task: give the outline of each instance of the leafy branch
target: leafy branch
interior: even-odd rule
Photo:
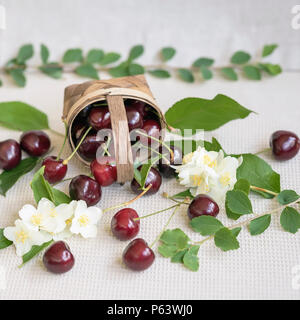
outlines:
[[[114,77],[121,77],[148,73],[154,77],[165,79],[173,76],[178,78],[185,82],[192,83],[196,81],[203,81],[212,79],[216,73],[228,80],[236,81],[241,75],[252,80],[261,80],[263,73],[271,76],[275,76],[282,72],[281,65],[265,62],[264,58],[270,55],[279,46],[275,44],[265,45],[262,51],[260,61],[251,61],[251,55],[244,51],[238,51],[233,54],[229,64],[224,66],[214,66],[215,60],[209,57],[199,57],[189,66],[174,66],[167,64],[176,54],[176,49],[171,47],[165,47],[161,49],[159,53],[161,62],[153,65],[143,65],[135,61],[144,54],[144,47],[141,45],[136,45],[131,48],[126,58],[121,61],[121,54],[114,52],[105,52],[101,49],[91,49],[85,54],[82,49],[78,48],[69,49],[64,54],[61,62],[54,62],[49,60],[50,56],[49,48],[45,45],[41,43],[40,50],[40,54],[41,64],[37,66],[31,66],[26,63],[34,56],[34,48],[32,44],[25,44],[19,50],[16,57],[10,60],[0,69],[0,73],[8,74],[18,87],[25,87],[26,83],[26,77],[25,72],[28,70],[39,71],[48,76],[55,79],[61,79],[64,73],[74,73],[80,76],[97,80],[100,79],[99,73],[105,72]],[[0,78],[0,86],[3,84]]]

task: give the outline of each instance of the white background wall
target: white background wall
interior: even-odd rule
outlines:
[[[7,25],[6,30],[0,30],[1,58],[2,63],[15,54],[18,47],[21,43],[31,42],[36,43],[36,49],[41,42],[45,43],[51,48],[53,60],[61,58],[64,50],[71,47],[81,47],[87,49],[94,47],[118,51],[126,54],[129,47],[137,43],[143,43],[146,48],[146,54],[142,62],[150,63],[155,61],[156,53],[162,46],[171,45],[178,49],[178,54],[173,64],[188,65],[196,58],[203,55],[216,57],[218,64],[226,63],[234,51],[238,49],[248,50],[253,54],[266,43],[280,43],[280,50],[273,55],[271,60],[281,63],[285,69],[300,69],[300,30],[292,30],[291,23],[293,15],[291,11],[293,6],[300,4],[300,0],[226,0],[112,0],[108,1],[100,0],[0,0],[0,4],[5,5]]]

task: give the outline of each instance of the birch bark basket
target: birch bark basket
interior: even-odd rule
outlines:
[[[159,117],[162,131],[162,136],[166,126],[165,119],[152,94],[145,78],[143,75],[134,76],[104,80],[89,81],[81,84],[75,84],[65,88],[64,99],[63,120],[68,124],[68,140],[73,151],[76,147],[72,138],[72,126],[75,118],[84,108],[96,102],[105,101],[107,102],[110,114],[116,159],[117,175],[117,182],[124,183],[133,179],[134,173],[133,160],[126,111],[124,103],[124,99],[132,99],[142,101],[146,103],[150,106],[155,109]],[[83,159],[78,152],[77,157],[88,166],[91,163]]]

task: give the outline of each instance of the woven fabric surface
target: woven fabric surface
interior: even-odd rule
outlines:
[[[275,214],[269,229],[262,235],[251,237],[245,228],[240,234],[239,238],[241,249],[224,253],[208,241],[201,247],[199,255],[200,267],[198,272],[191,272],[180,265],[171,263],[157,253],[155,262],[152,267],[144,272],[134,273],[125,268],[121,262],[121,254],[127,242],[120,242],[111,235],[110,222],[113,212],[105,213],[100,225],[97,238],[88,240],[77,237],[70,239],[69,243],[76,260],[75,267],[68,273],[59,276],[47,273],[42,263],[42,255],[31,261],[21,269],[17,267],[20,263],[13,246],[0,251],[0,269],[5,272],[6,288],[0,288],[0,299],[251,299],[300,299],[300,291],[293,287],[293,276],[292,269],[300,263],[300,243],[299,234],[293,235],[283,231],[280,226],[279,216]],[[194,97],[211,98],[220,93],[226,94],[235,99],[243,105],[257,112],[246,119],[234,121],[215,131],[207,134],[205,138],[210,139],[213,135],[218,139],[226,151],[231,153],[256,152],[268,146],[269,137],[273,131],[280,129],[289,129],[300,134],[299,127],[300,114],[299,103],[299,90],[300,74],[284,73],[276,78],[267,78],[260,82],[241,80],[235,83],[216,78],[212,81],[201,84],[186,84],[175,79],[163,80],[148,79],[152,91],[163,111],[167,110],[173,103],[182,98],[190,96]],[[66,75],[63,80],[55,81],[33,73],[27,87],[21,90],[9,85],[1,89],[0,101],[19,100],[27,102],[39,108],[48,114],[51,127],[63,133],[63,126],[60,120],[62,111],[64,86],[84,80],[75,76]],[[6,197],[0,197],[0,227],[12,225],[18,214],[18,210],[26,203],[35,204],[29,184],[34,174],[30,173],[24,177],[8,192]],[[282,188],[300,190],[300,156],[286,162],[275,162],[269,154],[262,155],[281,175]],[[128,183],[124,186],[115,185],[104,189],[100,207],[106,208],[134,197]],[[171,212],[166,212],[142,221],[139,236],[150,242],[156,238]],[[143,198],[132,205],[141,216],[171,205],[169,201],[157,194],[153,196]],[[181,227],[193,240],[202,239],[199,235],[193,233],[189,227],[185,208],[179,210],[169,227]],[[275,207],[275,202],[252,196],[255,213],[262,213]],[[184,189],[173,180],[164,180],[161,190],[172,194]],[[88,173],[87,169],[76,160],[70,164],[67,176],[72,177],[80,173]],[[20,133],[0,128],[0,140],[11,138],[19,139]],[[56,155],[63,138],[50,133]],[[223,209],[218,217],[227,225],[232,223],[226,217]],[[68,183],[60,185],[61,190],[68,192]],[[64,153],[65,157],[70,151],[69,146]]]

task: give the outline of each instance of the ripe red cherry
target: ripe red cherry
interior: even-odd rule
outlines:
[[[299,151],[300,147],[300,140],[298,136],[294,133],[293,132],[280,130],[273,133],[270,140],[270,145],[272,149],[273,155],[277,160],[288,160],[296,156]]]
[[[49,156],[44,159],[41,166],[45,166],[44,173],[44,178],[50,183],[56,183],[62,180],[65,176],[67,172],[67,165],[63,164],[63,160],[61,159],[57,159],[57,157],[53,156]]]
[[[97,131],[106,128],[110,128],[111,126],[111,122],[110,113],[108,109],[108,107],[104,106],[102,107],[95,107],[91,109],[88,119],[89,124]]]
[[[60,274],[67,272],[73,268],[75,261],[74,257],[70,250],[69,246],[64,242],[62,241],[58,241],[51,245],[46,251],[43,257],[43,262],[47,270],[53,273]]]
[[[127,106],[126,109],[127,120],[128,120],[129,131],[140,128],[143,126],[143,118],[140,112],[133,106]]]
[[[116,182],[117,178],[117,172],[116,167],[114,164],[107,162],[109,161],[108,159],[106,163],[101,163],[96,159],[90,164],[91,171],[97,182],[103,187],[108,186]],[[110,157],[105,157],[108,158]]]
[[[128,268],[135,271],[142,271],[150,267],[155,259],[155,255],[151,248],[148,245],[143,239],[138,238],[130,242],[123,252],[123,261]]]
[[[123,241],[125,240],[129,240],[133,238],[138,234],[140,226],[140,221],[138,220],[135,221],[134,219],[139,217],[137,213],[134,209],[128,208],[124,208],[116,213],[112,219],[111,224],[111,228],[112,232],[116,238]]]
[[[50,140],[47,134],[41,131],[29,131],[24,133],[23,133],[20,139],[21,148],[31,156],[33,156],[38,157],[43,155],[49,151],[50,145]]]
[[[188,208],[188,215],[190,219],[204,215],[207,215],[215,217],[218,215],[219,211],[219,207],[215,201],[213,199],[206,195],[202,194],[196,196],[190,204]]]
[[[69,192],[71,199],[76,200],[84,200],[87,204],[89,206],[94,206],[100,201],[102,192],[101,187],[98,182],[91,178],[87,176],[83,175],[80,175],[73,178],[69,186]]]
[[[147,112],[146,109],[146,103],[142,101],[136,100],[128,100],[128,103],[126,100],[126,105],[127,105],[134,108],[141,114],[142,118],[144,118]]]
[[[96,154],[98,149],[104,141],[99,141],[99,139],[97,137],[97,133],[91,133],[87,135],[80,146],[78,150],[78,152],[82,157],[83,158],[88,161],[93,160],[96,158]]]
[[[72,125],[72,138],[74,143],[76,144],[80,141],[80,137],[82,137],[82,135],[87,129],[86,124],[78,122],[77,122]]]
[[[167,155],[167,158],[170,162],[170,164],[167,164],[165,159],[160,159],[158,166],[160,173],[164,176],[162,177],[169,178],[174,177],[176,174],[176,169],[173,168],[169,165],[178,165],[182,164],[182,151],[177,147],[171,146],[170,148],[173,152],[173,160],[171,160],[170,152],[164,147],[160,148],[159,152],[164,155]]]
[[[146,179],[145,186],[143,187],[147,188],[151,183],[152,186],[146,194],[147,195],[151,195],[157,193],[161,185],[162,181],[161,175],[160,174],[158,170],[152,167],[150,170]],[[143,190],[141,190],[141,186],[139,184],[136,180],[137,179],[133,179],[131,183],[131,189],[137,194],[139,194],[143,192]],[[137,169],[140,171],[141,170],[141,166]]]
[[[150,119],[144,122],[142,128],[141,128],[144,132],[146,134],[149,136],[159,139],[160,137],[160,132],[161,128],[160,123],[154,120]],[[140,139],[141,142],[146,145],[150,145],[152,140],[151,139],[144,136],[141,136]]]
[[[0,142],[0,169],[9,170],[10,170],[14,168],[20,163],[21,159],[21,150],[20,146],[18,142],[12,139],[10,139]]]

